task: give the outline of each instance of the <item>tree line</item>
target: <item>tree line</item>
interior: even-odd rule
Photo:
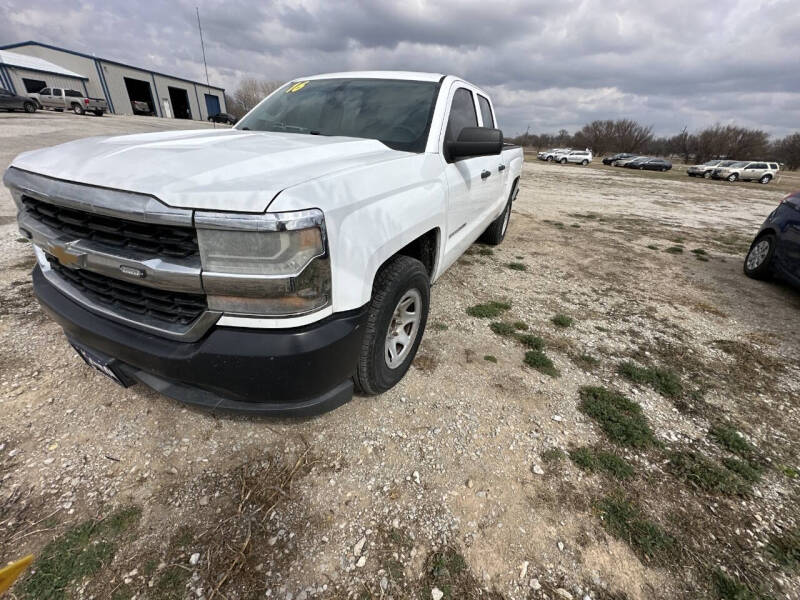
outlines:
[[[538,149],[558,147],[589,148],[598,156],[610,153],[623,152],[638,153],[659,156],[678,156],[685,162],[701,163],[714,158],[727,158],[749,160],[769,160],[781,162],[786,169],[793,170],[800,168],[800,133],[791,134],[779,139],[773,139],[763,130],[746,128],[733,125],[716,125],[691,133],[685,127],[678,135],[655,137],[651,126],[646,126],[630,119],[594,120],[572,134],[563,128],[558,133],[524,134],[507,141]],[[242,80],[234,93],[224,95],[228,112],[239,119],[269,94],[280,86],[281,82],[247,78]]]
[[[794,133],[778,139],[772,139],[765,131],[730,125],[717,124],[692,133],[685,128],[677,135],[656,137],[651,128],[629,119],[612,120],[594,120],[571,135],[565,128],[554,134],[523,134],[509,141],[537,149],[557,147],[590,148],[596,156],[619,152],[638,153],[657,156],[678,156],[685,162],[701,163],[711,159],[724,158],[747,160],[768,160],[782,162],[785,169],[794,170],[800,168],[800,133]]]

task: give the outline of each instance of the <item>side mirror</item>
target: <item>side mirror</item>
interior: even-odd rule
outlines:
[[[457,141],[453,141],[447,142],[446,147],[448,155],[448,159],[452,161],[460,158],[478,156],[497,155],[502,152],[503,144],[503,135],[502,130],[482,127],[466,127],[461,130]]]

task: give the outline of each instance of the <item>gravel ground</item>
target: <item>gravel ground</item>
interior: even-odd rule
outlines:
[[[0,493],[0,555],[6,560],[31,552],[40,560],[15,590],[16,597],[47,598],[478,598],[800,598],[798,519],[800,424],[800,331],[796,326],[800,293],[779,283],[750,281],[741,274],[742,255],[761,221],[783,195],[767,186],[639,177],[605,168],[552,165],[527,161],[507,239],[492,252],[476,245],[434,285],[429,326],[414,366],[398,387],[376,398],[359,397],[331,413],[308,420],[258,419],[216,415],[186,407],[139,386],[124,391],[86,367],[34,302],[28,277],[34,261],[29,244],[18,241],[10,195],[0,190]],[[207,126],[199,123],[138,117],[91,117],[38,113],[34,115],[0,115],[0,167],[22,151],[85,136]],[[583,386],[607,387],[638,403],[654,435],[647,445],[619,446],[580,403]],[[488,325],[497,321],[524,323],[541,340],[555,377],[524,364],[525,348],[510,335],[496,335]],[[678,452],[723,464],[738,456],[759,470],[748,486],[726,466],[720,484],[709,485],[708,468],[679,468]],[[563,454],[584,447],[611,452],[633,467],[625,480],[583,467]],[[618,367],[627,361],[668,372],[679,390],[622,376]],[[495,320],[468,316],[467,308],[492,300],[511,304]],[[641,511],[644,527],[609,510],[609,498]],[[727,447],[708,431],[716,425],[740,432]],[[573,319],[566,328],[550,321],[558,313]]]

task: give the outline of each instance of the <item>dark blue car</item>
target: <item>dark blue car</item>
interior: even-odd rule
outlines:
[[[747,254],[744,265],[744,271],[747,276],[758,279],[765,279],[774,273],[786,279],[795,285],[800,286],[800,191],[785,196],[778,207],[770,214],[762,225]]]

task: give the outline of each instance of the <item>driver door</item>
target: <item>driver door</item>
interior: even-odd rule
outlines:
[[[456,258],[470,245],[479,234],[475,229],[481,225],[480,217],[491,202],[492,191],[500,178],[497,172],[499,156],[487,156],[467,157],[456,160],[450,160],[447,155],[447,142],[456,140],[464,127],[478,127],[478,119],[474,95],[473,91],[457,83],[451,96],[443,149],[443,157],[446,162],[445,171],[448,188],[448,199],[446,261],[450,262]]]

